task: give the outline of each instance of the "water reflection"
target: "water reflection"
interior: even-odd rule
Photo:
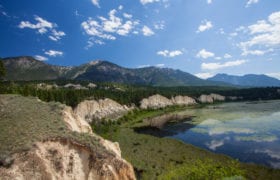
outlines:
[[[214,152],[226,154],[244,162],[251,162],[265,165],[276,168],[280,168],[280,101],[265,101],[267,102],[247,103],[227,103],[209,107],[202,109],[187,110],[185,113],[191,116],[196,116],[191,120],[174,124],[167,124],[157,131],[165,132],[159,136],[161,137],[166,136],[174,138]],[[158,133],[149,133],[155,135]]]

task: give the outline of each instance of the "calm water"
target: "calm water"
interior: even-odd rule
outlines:
[[[203,109],[193,110],[189,110],[183,113],[196,116],[196,117],[189,121],[177,124],[167,124],[163,129],[164,131],[168,131],[171,137],[217,153],[222,153],[230,156],[243,162],[251,162],[265,165],[276,168],[280,168],[280,101],[265,101],[267,102],[249,103],[227,103],[215,106],[210,106]]]

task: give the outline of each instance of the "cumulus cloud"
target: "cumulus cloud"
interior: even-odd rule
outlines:
[[[197,76],[199,78],[203,79],[207,79],[214,76],[214,74],[210,73],[198,73],[194,75]]]
[[[199,26],[196,32],[198,33],[203,32],[212,28],[213,26],[211,21],[205,20],[203,21],[202,22],[200,26]]]
[[[201,64],[201,68],[204,70],[214,70],[230,67],[239,66],[247,62],[246,60],[238,60],[234,61],[230,61],[223,63],[203,63]]]
[[[197,54],[196,57],[200,58],[207,59],[211,57],[214,57],[215,55],[215,54],[211,52],[204,49],[200,50]]]
[[[142,29],[143,35],[147,36],[151,36],[155,33],[147,26],[142,27],[144,28],[140,28],[140,21],[136,19],[135,18],[134,20],[132,15],[127,13],[122,13],[120,12],[122,8],[119,7],[118,10],[114,9],[110,10],[108,14],[108,17],[100,16],[94,19],[90,17],[85,21],[81,23],[81,26],[85,33],[90,36],[87,47],[90,47],[95,44],[104,44],[106,40],[116,40],[118,36],[127,36],[131,34],[138,34],[140,29],[141,31]]]
[[[48,59],[48,58],[40,55],[36,55],[35,58],[36,59],[40,61],[47,61]]]
[[[150,36],[154,35],[154,33],[152,29],[145,25],[144,27],[143,25],[142,32],[144,36]]]
[[[92,4],[99,8],[100,8],[99,1],[100,0],[91,0]]]
[[[128,19],[131,19],[133,16],[132,15],[127,13],[123,13],[123,16]]]
[[[225,59],[228,59],[233,57],[229,54],[227,52],[224,56]]]
[[[212,0],[207,0],[207,4],[211,4],[212,2]]]
[[[260,20],[253,24],[245,28],[246,30],[243,32],[250,38],[246,41],[242,41],[244,42],[239,43],[239,46],[243,52],[242,54],[245,56],[248,55],[262,55],[268,52],[274,51],[273,50],[273,48],[278,47],[280,46],[280,11],[271,14],[267,19],[268,20]],[[258,50],[254,50],[257,46]]]
[[[160,30],[164,29],[165,25],[165,21],[161,21],[154,23],[154,28],[158,30]]]
[[[166,65],[164,64],[156,64],[155,67],[162,68]]]
[[[45,54],[52,57],[62,56],[63,54],[63,52],[62,51],[52,50],[48,50],[50,51],[46,51]]]
[[[172,58],[183,54],[183,52],[179,50],[175,50],[171,51],[167,50],[161,50],[163,51],[158,51],[157,54],[158,55],[165,57],[167,57]]]
[[[160,2],[160,0],[140,0],[140,3],[144,5],[148,4],[149,3]]]
[[[136,68],[144,68],[151,67],[151,65],[147,64],[143,65],[140,65]]]
[[[243,56],[251,55],[260,56],[270,52],[273,52],[274,50],[270,48],[271,49],[265,50],[250,50],[244,49],[242,55]]]
[[[249,5],[255,4],[259,2],[259,0],[248,0],[246,6],[247,7],[251,6]]]
[[[58,31],[54,29],[52,31],[52,35],[49,36],[50,39],[54,41],[57,41],[61,39],[61,37],[65,36],[66,34],[62,31]]]
[[[17,26],[21,29],[27,28],[32,29],[38,30],[37,31],[37,33],[42,34],[49,33],[50,35],[48,36],[51,40],[56,41],[60,40],[62,37],[66,35],[65,32],[56,30],[57,25],[54,23],[48,21],[38,16],[35,16],[34,19],[38,22],[34,24],[28,21],[21,21],[19,25]]]

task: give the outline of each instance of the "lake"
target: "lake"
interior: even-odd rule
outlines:
[[[280,168],[280,101],[263,101],[261,102],[224,103],[217,105],[211,105],[201,109],[196,109],[186,110],[184,113],[195,117],[190,120],[178,123],[167,124],[160,130],[167,132],[167,137],[171,137],[216,153],[220,153],[228,155],[243,162],[249,162],[264,165],[275,168]]]

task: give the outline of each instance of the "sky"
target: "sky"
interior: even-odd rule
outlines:
[[[0,0],[0,57],[10,57],[27,55],[50,64],[69,66],[76,66],[95,60],[106,60],[128,68],[136,68],[152,66],[177,69],[194,74],[202,78],[207,78],[219,73],[224,73],[236,75],[253,74],[266,74],[280,79],[280,0],[274,0],[78,0]]]

